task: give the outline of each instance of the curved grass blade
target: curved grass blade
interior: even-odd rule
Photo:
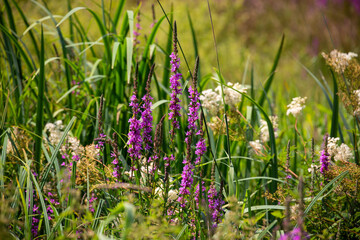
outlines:
[[[44,106],[45,80],[45,56],[44,58],[45,52],[44,48],[45,46],[43,33],[43,29],[41,26],[41,40],[40,61],[40,74],[37,82],[38,92],[37,106],[36,125],[35,134],[38,136],[35,136],[35,161],[37,173],[40,173],[41,155],[42,135],[43,123],[44,121],[43,116],[44,112],[43,110]]]
[[[327,184],[315,197],[310,203],[306,209],[305,209],[304,213],[304,217],[307,215],[315,203],[319,200],[327,195],[338,186],[348,173],[349,175],[349,171],[345,171],[339,175]],[[325,191],[333,185],[334,184],[333,188],[324,196],[322,196]]]
[[[270,76],[266,82],[265,82],[263,91],[260,97],[259,101],[259,105],[262,107],[266,98],[266,96],[271,86],[273,79],[274,78],[276,69],[282,52],[285,36],[283,33],[281,40],[279,48],[275,57],[275,59],[271,70],[269,76],[270,74]]]
[[[59,150],[65,139],[73,124],[76,119],[76,117],[73,117],[65,129],[62,136],[61,136],[60,140],[55,149],[51,157],[50,163],[47,165],[43,171],[44,172],[42,178],[42,180],[40,184],[41,190],[45,186],[47,179],[47,177],[50,171],[51,167],[54,163],[55,159],[56,160]]]

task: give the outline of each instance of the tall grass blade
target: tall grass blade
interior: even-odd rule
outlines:
[[[285,36],[283,33],[281,40],[279,48],[275,57],[275,59],[272,68],[270,72],[269,77],[266,82],[265,82],[263,91],[258,102],[261,107],[262,107],[266,98],[267,93],[268,93],[272,83],[273,79],[275,75],[276,69],[281,55],[284,43]]]
[[[331,71],[332,78],[333,82],[334,90],[333,94],[333,98],[332,117],[331,128],[330,137],[336,138],[337,136],[337,131],[339,127],[339,123],[338,119],[339,113],[339,103],[338,88],[336,78],[333,71]]]
[[[44,187],[47,181],[47,177],[50,171],[51,167],[54,163],[54,162],[57,158],[60,148],[62,145],[65,139],[73,124],[76,119],[76,117],[73,117],[65,129],[62,136],[61,137],[59,143],[57,144],[55,149],[53,153],[52,154],[50,162],[45,168],[43,171],[42,180],[40,184],[41,190]]]
[[[38,90],[37,109],[36,122],[36,127],[35,134],[36,132],[35,141],[35,161],[37,173],[40,173],[41,158],[42,132],[44,119],[43,120],[44,110],[44,92],[45,84],[45,46],[43,33],[43,29],[41,26],[41,41],[40,62],[40,74],[38,78],[37,84]]]

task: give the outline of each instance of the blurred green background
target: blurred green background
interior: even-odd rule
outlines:
[[[309,77],[298,62],[302,63],[311,70],[317,69],[315,73],[322,75],[318,71],[320,65],[324,66],[320,53],[330,51],[335,48],[345,52],[352,51],[356,53],[359,49],[359,32],[360,10],[360,1],[354,0],[269,0],[209,0],[212,13],[219,55],[220,64],[223,74],[227,80],[232,82],[241,81],[247,64],[254,66],[255,78],[259,82],[264,82],[270,71],[272,62],[280,41],[281,35],[285,33],[285,45],[276,76],[276,82],[281,82],[287,91],[290,85],[294,85],[298,90],[300,95],[308,94],[312,95],[316,89],[308,87],[314,85],[314,81]],[[174,17],[178,24],[178,37],[190,64],[194,64],[194,56],[193,43],[187,13],[191,16],[197,39],[203,74],[212,72],[212,68],[217,66],[208,7],[206,0],[188,0],[176,1],[162,0],[161,3],[167,13],[171,13],[172,4]],[[150,26],[153,18],[152,5],[154,5],[156,20],[164,15],[156,0],[143,0],[141,8],[141,32],[140,41],[144,45],[146,35],[150,33]],[[98,1],[81,0],[77,1],[71,1],[72,7],[84,6],[101,11],[102,3],[111,15],[114,11],[117,1],[110,0]],[[87,31],[94,41],[100,37],[94,21],[89,14],[84,11],[76,14],[82,22],[89,22]],[[20,1],[20,5],[33,21],[42,17],[42,12],[30,1]],[[59,8],[59,1],[49,0],[44,1],[54,15],[65,15],[68,11],[66,1]],[[162,34],[158,35],[157,41],[160,46],[164,45],[169,24],[162,22]],[[127,1],[125,9],[136,9],[140,1],[133,0]],[[62,29],[65,34],[67,25],[63,24]],[[22,21],[17,17],[20,30]],[[323,68],[323,74],[327,76],[327,72]]]

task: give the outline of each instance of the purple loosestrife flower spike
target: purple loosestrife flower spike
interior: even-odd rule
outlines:
[[[210,218],[212,222],[212,230],[216,228],[219,222],[220,223],[221,222],[221,218],[223,214],[222,206],[224,202],[221,198],[221,194],[223,187],[223,181],[221,184],[219,193],[216,191],[215,180],[214,181],[215,175],[215,165],[213,162],[212,168],[212,172],[211,179],[212,181],[208,191],[208,201],[209,205],[208,206],[209,210]]]
[[[289,172],[290,166],[290,141],[289,139],[287,146],[286,164],[286,171],[287,173],[286,180],[288,183],[288,179],[291,179],[291,176]]]
[[[128,152],[132,160],[131,165],[131,170],[135,171],[136,170],[135,165],[137,161],[141,158],[142,142],[140,120],[136,118],[140,113],[139,102],[138,104],[137,93],[137,83],[138,65],[136,65],[136,68],[134,82],[134,90],[130,100],[131,100],[130,104],[129,104],[132,109],[133,116],[129,119],[130,126],[129,127],[130,129],[128,135],[128,142],[127,144],[129,145]]]
[[[150,173],[154,173],[158,168],[158,163],[160,156],[160,149],[162,141],[162,128],[165,117],[165,114],[160,120],[156,127],[154,139],[154,147],[153,156],[151,156],[148,160],[149,163],[152,163],[152,169],[150,169]],[[166,174],[165,177],[166,179]]]
[[[193,163],[191,161],[191,148],[192,138],[197,129],[196,122],[198,118],[198,111],[200,106],[199,99],[199,94],[196,87],[197,83],[196,78],[197,80],[197,72],[199,59],[197,58],[194,74],[193,81],[193,86],[189,87],[189,95],[190,100],[188,118],[188,131],[186,132],[186,136],[185,140],[187,147],[187,152],[186,157],[183,162],[184,165],[182,174],[182,178],[178,201],[181,207],[185,207],[187,200],[186,198],[190,196],[190,192],[193,183],[194,167]],[[203,149],[203,148],[198,151],[199,155]]]
[[[115,131],[113,134],[113,141],[111,142],[112,150],[111,155],[110,155],[113,160],[112,163],[114,166],[113,177],[117,179],[117,180],[121,179],[121,171],[122,167],[120,166],[120,162],[118,156],[118,148],[117,144],[118,140],[117,139],[117,135]]]
[[[180,111],[180,100],[178,97],[182,92],[181,85],[180,83],[182,75],[178,72],[180,65],[180,58],[178,57],[177,44],[177,31],[176,22],[174,23],[173,36],[173,51],[170,56],[171,60],[170,62],[171,66],[170,88],[172,89],[170,102],[169,107],[170,112],[169,113],[169,119],[171,122],[172,129],[171,127],[170,133],[172,141],[175,133],[175,129],[179,129],[180,127],[179,122],[177,118],[181,116]]]
[[[140,44],[139,36],[141,35],[140,32],[140,31],[142,28],[140,24],[141,21],[140,14],[141,16],[140,9],[139,7],[138,13],[136,17],[137,22],[136,22],[135,26],[135,30],[133,32],[134,37],[133,41],[133,45],[135,49],[135,51],[137,51],[137,47],[136,46]],[[139,3],[138,4],[139,6]]]
[[[192,86],[190,85],[188,90],[190,102],[188,112],[188,130],[186,134],[185,142],[191,144],[191,142],[188,137],[193,134],[197,132],[197,130],[196,121],[199,119],[198,112],[200,108],[199,93],[197,90],[197,73],[199,61],[199,59],[197,56],[196,63],[194,73],[193,81],[193,85]]]
[[[155,64],[153,64],[150,70],[146,86],[146,93],[143,97],[142,99],[143,101],[141,117],[142,121],[141,123],[141,127],[143,131],[143,139],[145,146],[144,150],[148,151],[151,150],[152,140],[151,131],[152,133],[152,125],[153,119],[152,114],[152,110],[151,108],[153,99],[150,94],[150,88],[151,78],[154,70]]]
[[[320,161],[321,165],[320,172],[324,175],[327,170],[330,163],[330,156],[327,151],[328,139],[328,134],[325,134],[324,139],[324,148],[322,152],[321,151]]]

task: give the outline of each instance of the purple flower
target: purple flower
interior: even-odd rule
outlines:
[[[200,182],[196,187],[195,193],[195,197],[194,197],[197,207],[198,205],[200,200]],[[202,187],[201,188],[202,189],[201,194],[202,199],[205,199],[203,198],[203,194],[206,190],[205,183],[206,182],[202,181],[201,184]]]
[[[149,74],[146,86],[146,94],[142,97],[143,103],[142,108],[143,110],[141,114],[142,121],[141,123],[141,127],[143,131],[143,140],[145,144],[145,150],[147,151],[151,150],[152,140],[151,131],[152,133],[152,123],[153,119],[152,114],[152,110],[151,108],[153,99],[150,94],[150,86],[152,74],[154,70],[154,65],[152,65]]]
[[[216,228],[218,223],[222,222],[221,221],[221,218],[223,214],[223,211],[222,206],[224,203],[220,196],[220,193],[218,197],[218,193],[216,190],[215,185],[213,182],[210,186],[208,193],[209,210],[213,224],[212,225],[213,228]]]
[[[291,232],[287,233],[284,234],[280,236],[279,240],[294,240],[309,239],[309,237],[307,233],[305,232],[301,232],[301,229],[297,227],[298,228],[294,228]]]
[[[139,119],[137,119],[137,117],[140,113],[138,101],[136,96],[137,94],[136,84],[136,80],[135,79],[134,87],[134,91],[132,96],[131,97],[130,107],[132,108],[133,115],[129,120],[130,123],[128,137],[128,142],[127,144],[129,145],[128,152],[132,160],[131,167],[134,172],[135,169],[134,165],[136,161],[137,160],[141,158],[142,143],[141,130],[141,123]]]
[[[190,102],[188,112],[188,131],[186,132],[186,136],[185,141],[187,144],[191,144],[189,137],[191,135],[195,132],[197,131],[196,121],[199,119],[198,112],[198,111],[200,107],[199,98],[199,94],[196,88],[192,86],[190,86],[188,92],[189,90],[189,96]],[[202,144],[203,143],[200,143],[201,147],[203,147]]]
[[[189,158],[185,158],[183,162],[185,165],[183,169],[182,176],[181,186],[180,188],[178,202],[179,202],[181,207],[185,207],[186,203],[188,202],[186,198],[186,196],[189,196],[190,194],[190,190],[193,183],[193,177],[194,173],[193,171],[194,167],[191,162],[187,160]]]
[[[330,155],[326,152],[325,148],[321,153],[320,160],[321,166],[320,171],[322,174],[326,174],[325,173],[328,169],[328,168],[330,161]]]
[[[205,140],[202,136],[197,143],[196,146],[195,154],[197,155],[195,162],[195,164],[200,164],[201,160],[202,155],[203,156],[206,151],[206,145]]]
[[[178,56],[177,50],[176,23],[174,26],[174,49],[170,56],[171,60],[170,61],[171,67],[170,88],[172,89],[170,102],[169,107],[170,112],[169,113],[169,121],[170,119],[172,125],[172,129],[170,130],[170,134],[173,135],[175,130],[180,128],[179,122],[178,122],[177,118],[181,116],[180,111],[180,100],[177,95],[180,95],[182,90],[180,82],[182,77],[181,73],[178,73],[178,72],[180,65],[180,59]]]

